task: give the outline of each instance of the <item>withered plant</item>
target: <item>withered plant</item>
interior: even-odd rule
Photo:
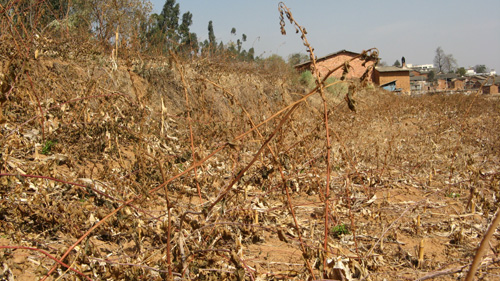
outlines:
[[[80,49],[65,49],[57,39],[33,34],[24,21],[14,21],[27,9],[17,4],[24,1],[7,1],[9,14],[1,14],[2,42],[0,49],[1,83],[0,149],[0,279],[127,280],[391,280],[465,277],[466,272],[493,281],[498,273],[499,238],[492,232],[499,217],[494,215],[500,199],[499,149],[500,145],[498,96],[435,95],[405,96],[386,92],[370,84],[369,75],[378,60],[378,49],[368,49],[355,58],[365,61],[366,73],[356,81],[346,79],[351,60],[338,65],[325,76],[319,76],[314,50],[308,41],[306,29],[299,25],[283,2],[278,5],[283,33],[287,20],[300,35],[310,56],[315,85],[307,89],[295,82],[300,75],[278,61],[242,62],[221,53],[191,57],[173,52],[167,57],[149,57],[132,48],[115,56],[91,39],[81,39]],[[341,68],[345,75],[332,83],[340,86],[334,96],[324,89],[331,86],[329,75]],[[45,1],[33,1],[33,6],[41,18]],[[39,41],[51,41],[35,56]]]

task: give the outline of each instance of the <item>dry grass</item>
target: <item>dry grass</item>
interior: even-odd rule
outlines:
[[[278,64],[263,68],[253,63],[221,62],[206,58],[195,60],[170,59],[163,62],[158,59],[125,62],[115,72],[111,61],[100,55],[71,59],[66,55],[44,53],[36,59],[15,51],[16,40],[10,38],[0,49],[2,92],[0,183],[0,277],[27,280],[46,277],[50,279],[164,280],[169,278],[195,280],[296,280],[317,279],[384,280],[424,279],[437,276],[443,280],[454,280],[465,275],[499,202],[500,195],[499,148],[500,100],[490,96],[439,95],[414,97],[397,96],[354,82],[348,82],[355,88],[356,114],[341,97],[347,93],[307,93],[295,82],[298,78]],[[499,234],[493,234],[485,257],[476,276],[485,280],[498,279]]]

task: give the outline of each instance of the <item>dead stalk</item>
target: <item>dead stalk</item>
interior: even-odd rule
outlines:
[[[31,77],[27,72],[26,74],[28,79],[30,83],[31,88],[36,99],[40,113],[40,123],[42,134],[42,142],[45,142],[45,128],[44,130],[45,124],[44,126],[45,120],[45,115],[43,110],[37,93],[35,90]]]
[[[179,73],[183,86],[185,98],[186,103],[187,117],[189,127],[190,137],[191,152],[193,161],[193,163],[196,162],[196,152],[194,146],[194,140],[192,124],[191,113],[191,106],[189,100],[189,90],[190,88],[185,79],[184,74],[183,68],[180,64],[176,55],[170,50],[170,55],[171,55]],[[197,172],[197,168],[194,168],[194,181],[196,182],[197,190],[200,202],[201,204],[203,201],[201,196],[201,192],[198,180]]]
[[[166,199],[167,209],[167,220],[168,218],[167,227],[167,247],[166,245],[167,254],[168,276],[169,280],[173,280],[172,268],[171,255],[171,227],[172,229],[171,220],[171,212],[170,208],[171,208],[170,200],[168,194],[168,190],[167,185],[164,185],[165,201]],[[166,181],[166,177],[161,163],[157,158],[156,160],[158,165],[164,182]]]
[[[488,248],[489,242],[491,238],[496,231],[497,227],[500,223],[500,208],[498,208],[489,227],[482,240],[471,265],[467,275],[465,279],[466,281],[470,281],[474,280],[474,276],[482,261],[482,257]]]
[[[280,21],[281,31],[283,35],[286,35],[285,24],[285,16],[295,28],[296,33],[300,33],[303,44],[306,47],[309,54],[312,67],[312,72],[315,76],[317,88],[316,88],[319,92],[322,100],[323,108],[323,118],[325,130],[326,158],[326,183],[323,191],[324,203],[324,237],[323,242],[324,252],[328,253],[329,215],[329,205],[330,201],[329,194],[331,175],[331,145],[328,115],[328,107],[325,92],[325,81],[333,72],[341,68],[344,68],[344,75],[349,71],[349,61],[346,62],[331,70],[323,77],[320,76],[316,62],[316,58],[314,54],[314,48],[309,43],[306,36],[307,32],[305,28],[298,24],[288,7],[282,1],[278,5],[278,9],[280,13]],[[351,61],[361,57],[378,59],[378,52],[374,51],[374,55],[366,55],[375,48],[364,52],[358,56],[350,60]],[[354,103],[350,91],[345,98],[351,110],[354,110]],[[323,264],[325,266],[328,254],[323,255]],[[324,268],[323,276],[326,276],[326,266]],[[354,224],[352,220],[350,224]],[[366,73],[369,69],[368,67]]]

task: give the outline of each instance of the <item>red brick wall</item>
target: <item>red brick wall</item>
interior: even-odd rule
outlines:
[[[463,90],[465,87],[464,81],[460,80],[456,80],[452,81],[452,88],[456,90]]]
[[[489,85],[491,86],[487,86],[483,87],[483,93],[486,94],[495,94],[499,93],[499,89],[497,85]]]
[[[418,77],[422,76],[428,78],[428,73],[423,73],[416,71],[412,71],[410,72],[413,76]]]
[[[444,79],[440,79],[436,82],[438,82],[438,84],[436,88],[438,90],[444,90],[448,89],[448,84],[446,80]]]
[[[373,77],[373,81],[378,85],[382,85],[393,81],[396,80],[396,88],[401,88],[403,92],[409,92],[411,91],[410,80],[409,72],[407,71],[401,71],[381,72],[375,71]]]
[[[320,73],[321,77],[323,77],[331,70],[343,64],[351,59],[356,56],[355,54],[345,53],[341,53],[332,57],[317,61],[317,66]],[[365,72],[367,67],[373,65],[373,62],[366,63],[366,66],[362,66],[362,62],[360,59],[356,59],[349,63],[349,71],[345,78],[360,78]],[[331,76],[338,78],[341,78],[343,72],[343,68],[341,68],[333,72]],[[371,80],[372,75],[370,71],[368,80]]]

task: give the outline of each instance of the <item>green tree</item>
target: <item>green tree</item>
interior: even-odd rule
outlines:
[[[179,33],[178,35],[179,21],[180,7],[176,0],[167,0],[164,5],[159,17],[158,28],[161,33],[165,37],[166,41],[165,43],[168,49],[173,47],[174,44],[177,44],[180,38]]]
[[[474,67],[474,71],[477,73],[487,73],[487,68],[484,64],[482,65],[477,65]]]
[[[396,60],[393,64],[393,66],[398,67],[402,66],[401,65],[400,61],[398,60]]]
[[[162,10],[160,14],[160,20],[158,24],[160,29],[164,32],[166,33],[170,32],[172,33],[176,33],[179,24],[179,20],[180,6],[175,0],[167,0],[164,5]]]
[[[435,74],[434,70],[432,70],[428,73],[427,80],[429,82],[434,82],[436,78],[436,74]]]
[[[299,53],[294,53],[290,55],[289,55],[287,60],[288,64],[292,66],[305,62],[309,60],[309,56],[307,54]]]
[[[214,32],[213,26],[213,22],[210,20],[208,24],[208,38],[209,48],[212,50],[214,50],[216,45],[216,38]]]
[[[461,67],[456,70],[457,75],[462,76],[464,76],[466,73],[466,69],[463,67]]]
[[[107,44],[111,43],[111,39],[115,36],[117,29],[119,32],[120,38],[126,41],[131,41],[133,38],[138,37],[140,27],[147,21],[148,15],[151,9],[151,4],[145,0],[124,0],[120,1],[110,0],[73,0],[70,10],[77,19],[78,25],[88,28],[103,44]]]
[[[22,24],[23,32],[27,31],[30,32],[34,30],[42,30],[53,21],[63,19],[69,11],[69,0],[53,0],[37,1],[40,3],[35,3],[35,1],[10,1],[2,0],[0,2],[2,14],[4,13],[8,14],[11,18],[13,26],[18,24]]]
[[[189,37],[190,29],[189,27],[192,25],[192,15],[189,11],[185,13],[184,13],[182,17],[182,21],[178,29],[178,32],[181,38],[181,40],[185,40]]]
[[[237,53],[240,53],[242,48],[242,41],[239,39],[238,39],[236,44],[237,46]]]
[[[255,59],[255,51],[253,47],[249,49],[246,56],[248,58],[246,59],[253,60]]]
[[[191,11],[185,12],[180,20],[180,5],[174,0],[166,0],[166,1],[160,14],[152,14],[150,24],[145,27],[144,31],[146,39],[150,48],[165,51],[169,49],[174,49],[180,51],[192,51],[197,52],[198,48],[198,41],[196,33],[190,33],[190,27],[193,23]]]
[[[197,36],[195,33],[191,33],[190,31],[190,27],[192,24],[192,14],[189,12],[185,12],[182,17],[182,21],[179,27],[178,31],[180,38],[181,47],[183,50],[187,50],[190,52],[192,51],[197,53],[198,51],[198,41]]]

